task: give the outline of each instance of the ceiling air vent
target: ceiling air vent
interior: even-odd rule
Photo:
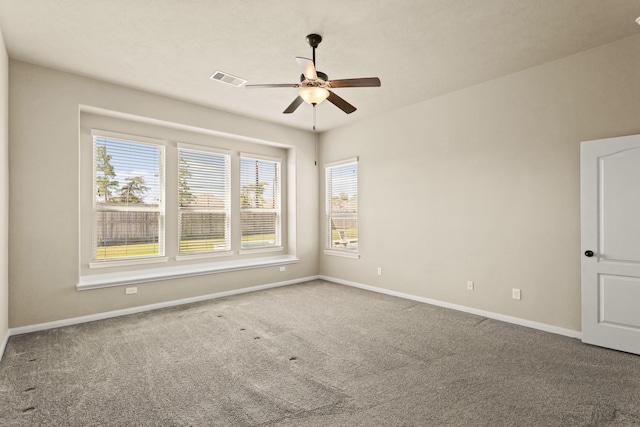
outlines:
[[[210,79],[222,82],[236,87],[240,87],[247,83],[247,80],[232,75],[221,71],[216,71],[210,78]]]

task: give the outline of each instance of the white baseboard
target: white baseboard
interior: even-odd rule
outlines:
[[[477,315],[484,317],[506,322],[568,337],[581,339],[581,332],[515,317],[486,311],[464,306],[412,295],[363,284],[322,275],[319,275],[320,279],[340,284],[354,287],[379,293],[398,297],[424,303]]]
[[[9,336],[17,335],[44,330],[110,318],[149,311],[164,308],[225,297],[235,295],[284,286],[319,279],[317,275],[290,280],[221,292],[176,300],[123,309],[66,319],[13,328],[10,328],[4,342],[5,346]],[[4,346],[0,348],[4,351]]]
[[[0,361],[2,360],[6,347],[8,340],[10,336],[10,330],[7,330],[4,337],[0,343]]]
[[[302,278],[222,292],[194,297],[112,311],[90,315],[19,327],[9,329],[0,344],[0,361],[10,336],[77,324],[104,319],[197,302],[278,287],[319,279],[366,290],[460,311],[514,324],[573,338],[581,339],[581,332],[519,318],[486,311],[395,291],[322,275],[315,275]]]

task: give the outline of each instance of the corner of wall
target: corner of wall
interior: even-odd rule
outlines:
[[[9,197],[8,192],[8,57],[0,28],[0,361],[1,359],[9,336],[8,327],[8,211],[8,201]]]

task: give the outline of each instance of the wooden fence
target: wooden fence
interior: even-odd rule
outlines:
[[[221,239],[225,237],[226,221],[226,215],[223,213],[199,212],[192,211],[190,212],[181,212],[179,215],[179,221],[180,235],[182,240]]]
[[[338,230],[357,229],[357,225],[358,221],[357,218],[335,218],[335,217],[331,219],[331,226],[332,230]]]
[[[98,246],[109,246],[136,243],[145,243],[158,242],[159,230],[159,213],[155,212],[96,211],[96,226]],[[179,223],[181,240],[194,240],[223,238],[225,234],[225,213],[198,212],[180,212]],[[243,225],[242,235],[267,234],[276,234],[276,214],[272,212],[248,212],[242,212]]]
[[[143,243],[158,242],[159,230],[159,213],[155,212],[135,212],[113,211],[96,211],[96,235],[98,246],[104,246],[121,245],[127,243]]]

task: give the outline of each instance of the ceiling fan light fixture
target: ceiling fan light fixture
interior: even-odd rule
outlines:
[[[309,87],[302,87],[299,91],[299,95],[303,100],[309,104],[313,105],[317,105],[323,102],[329,96],[329,92],[326,88],[318,87],[311,86]]]
[[[381,87],[380,79],[376,77],[329,80],[327,74],[316,70],[315,62],[315,50],[323,38],[317,34],[311,34],[307,36],[307,41],[312,48],[312,59],[301,57],[296,57],[296,60],[302,72],[300,76],[300,83],[290,84],[250,84],[245,86],[248,88],[261,88],[270,87],[274,88],[287,87],[293,87],[300,88],[298,94],[291,104],[283,111],[283,114],[291,114],[304,102],[314,106],[327,100],[346,114],[350,114],[356,111],[355,107],[327,88],[370,87]]]

